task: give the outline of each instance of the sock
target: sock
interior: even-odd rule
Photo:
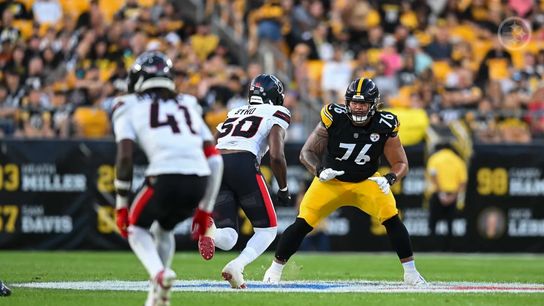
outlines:
[[[156,274],[164,269],[164,266],[158,254],[155,244],[151,235],[149,231],[141,227],[134,225],[130,225],[128,229],[129,233],[128,240],[131,247],[133,251],[139,259],[147,271],[151,278],[155,278]]]
[[[253,261],[264,252],[268,248],[275,238],[277,234],[277,227],[272,227],[268,228],[254,228],[254,235],[251,237],[246,246],[239,256],[234,260],[240,264],[245,267],[245,266]]]
[[[296,253],[306,235],[312,231],[313,227],[308,224],[304,219],[300,218],[296,218],[295,222],[288,227],[284,232],[281,238],[278,243],[275,254],[275,258],[279,261],[283,262],[287,262],[292,255]]]
[[[270,268],[271,269],[274,271],[279,272],[277,273],[282,273],[283,269],[285,266],[285,264],[282,264],[278,263],[274,260],[273,260],[271,265]]]
[[[412,272],[416,271],[415,262],[415,260],[411,260],[413,261],[410,261],[402,263],[403,269],[404,267],[404,272]]]
[[[159,257],[160,257],[162,262],[165,267],[171,267],[172,262],[175,251],[175,239],[173,231],[169,231],[165,230],[157,223],[152,228],[152,232],[155,238],[155,242]]]
[[[233,248],[236,244],[238,238],[238,234],[235,229],[228,227],[224,228],[219,228],[215,229],[215,239],[214,237],[215,246],[220,249],[223,250],[227,251]]]

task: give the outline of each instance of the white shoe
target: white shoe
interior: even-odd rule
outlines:
[[[166,268],[158,273],[155,277],[153,281],[154,286],[155,290],[155,301],[154,306],[170,306],[170,291],[173,284],[176,278],[176,274],[172,269]]]
[[[239,289],[246,289],[247,287],[243,275],[243,269],[245,268],[234,261],[231,261],[223,268],[222,273],[222,277],[229,282],[232,288]]]
[[[280,283],[282,273],[276,270],[275,270],[271,267],[269,267],[266,271],[264,275],[263,282],[273,284],[279,284],[279,281]]]
[[[427,286],[428,284],[425,280],[420,274],[419,272],[415,271],[411,272],[405,272],[404,275],[404,284],[406,285],[419,287],[423,286]]]

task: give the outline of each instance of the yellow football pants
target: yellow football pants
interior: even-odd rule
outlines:
[[[298,217],[304,219],[311,226],[315,228],[319,222],[328,216],[337,209],[343,206],[355,206],[369,215],[378,219],[380,223],[398,214],[395,199],[391,191],[386,195],[381,191],[379,187],[375,182],[368,180],[356,183],[344,182],[335,179],[325,182],[321,182],[316,176],[305,194],[300,205]],[[381,176],[378,172],[373,176]]]

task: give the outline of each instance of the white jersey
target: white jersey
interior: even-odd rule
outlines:
[[[126,95],[117,98],[114,103],[113,114],[113,122],[116,141],[119,142],[124,139],[129,139],[137,142],[147,156],[149,164],[146,170],[146,175],[172,174],[180,174],[204,176],[211,174],[203,149],[203,141],[213,141],[213,137],[198,111],[194,109],[194,97],[186,95],[179,95],[177,99],[153,101],[153,97],[149,95]]]
[[[235,108],[228,112],[227,119],[222,123],[217,126],[218,133],[218,141],[216,148],[220,149],[241,150],[247,151],[253,153],[256,157],[259,163],[268,150],[268,136],[273,126],[278,125],[286,130],[290,122],[290,113],[288,109],[282,106],[266,104],[259,104],[255,105],[247,105]]]

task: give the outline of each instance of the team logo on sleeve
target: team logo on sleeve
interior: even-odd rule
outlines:
[[[377,133],[372,133],[370,136],[370,140],[373,142],[377,142],[380,138],[380,135]]]

